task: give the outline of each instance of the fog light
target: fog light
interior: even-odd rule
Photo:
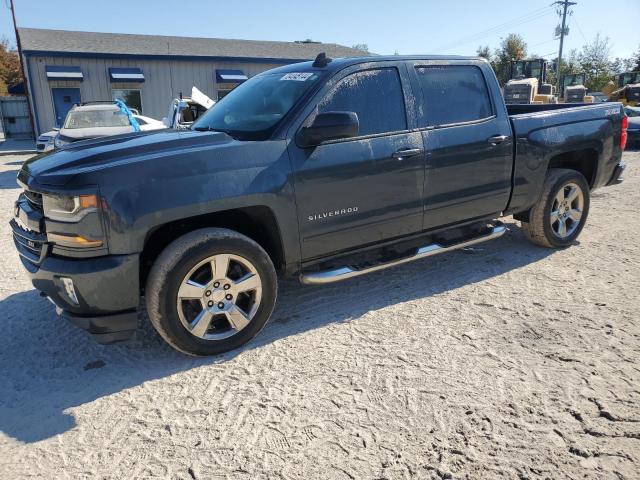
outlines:
[[[61,280],[65,288],[65,291],[70,300],[76,305],[79,305],[79,302],[77,298],[75,290],[73,281],[71,278],[65,277],[60,277]]]

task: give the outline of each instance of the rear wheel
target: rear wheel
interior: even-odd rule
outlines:
[[[576,239],[582,230],[586,222],[589,210],[590,200],[590,190],[585,178],[580,172],[568,169],[550,169],[544,183],[541,197],[529,212],[529,222],[522,222],[523,231],[529,240],[536,244],[550,248],[562,248],[571,245]]]
[[[256,242],[236,232],[224,229],[204,229],[192,232],[176,240],[165,249],[155,262],[148,279],[146,293],[147,308],[150,320],[157,331],[171,346],[185,353],[196,355],[211,355],[225,352],[238,347],[251,339],[264,327],[272,312],[277,292],[277,281],[274,267],[268,255]]]

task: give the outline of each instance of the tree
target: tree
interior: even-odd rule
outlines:
[[[526,58],[527,54],[527,45],[523,38],[518,34],[512,33],[502,40],[499,48],[495,50],[494,57],[492,64],[497,77],[501,84],[505,83],[509,80],[510,72],[510,60],[521,60]]]
[[[599,33],[595,36],[593,41],[583,46],[581,52],[576,56],[581,69],[587,76],[586,86],[589,91],[600,91],[612,78],[610,52],[611,50],[610,42],[608,37],[602,37]]]
[[[16,49],[12,47],[9,41],[6,37],[0,38],[0,95],[6,95],[8,87],[22,81],[22,77],[19,57]]]
[[[633,71],[640,71],[640,44],[638,48],[638,49],[634,54],[634,56],[630,59],[631,61],[629,65],[629,69]]]
[[[352,45],[352,48],[358,50],[368,53],[369,53],[369,49],[368,44],[364,43],[358,43],[360,44],[356,44]]]
[[[491,61],[491,54],[490,47],[488,46],[478,46],[476,53],[477,56],[484,58],[490,61]]]

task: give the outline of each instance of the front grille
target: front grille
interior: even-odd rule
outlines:
[[[43,202],[42,195],[39,193],[27,190],[25,190],[24,195],[27,201],[32,208],[37,211],[42,212],[43,210]]]
[[[46,250],[47,246],[46,242],[47,238],[45,234],[38,233],[24,229],[15,220],[11,220],[10,224],[12,229],[14,242],[19,254],[33,263],[38,264],[43,260],[46,255]]]

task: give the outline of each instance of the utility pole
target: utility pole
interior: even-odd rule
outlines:
[[[564,93],[560,91],[561,85],[561,76],[560,74],[563,49],[563,45],[566,28],[566,21],[567,11],[569,7],[577,4],[577,2],[571,2],[568,0],[560,0],[553,3],[559,5],[561,5],[563,9],[562,18],[562,23],[560,33],[560,38],[558,59],[556,69],[556,79],[557,83],[556,88],[556,95],[560,96]]]
[[[36,132],[34,125],[34,121],[31,108],[30,90],[30,86],[27,80],[23,59],[21,44],[17,26],[15,13],[14,2],[13,0],[10,0],[10,8],[12,16],[18,54],[20,62],[21,72],[25,89],[26,98],[27,102],[27,106],[31,128],[35,138]]]

